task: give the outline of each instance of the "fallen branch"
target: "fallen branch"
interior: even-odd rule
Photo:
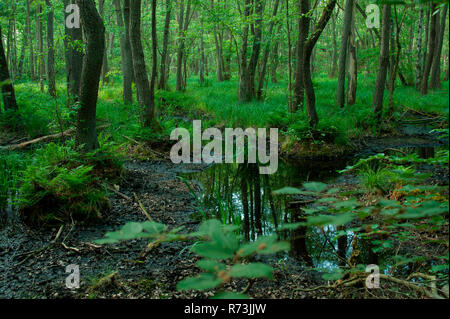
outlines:
[[[51,141],[51,140],[66,136],[71,136],[76,130],[75,128],[71,128],[61,133],[54,134],[41,137],[28,141],[19,144],[15,144],[4,146],[0,146],[0,149],[8,150],[12,151],[25,148],[29,146],[37,143]],[[97,130],[100,130],[106,128],[110,126],[110,124],[109,124],[97,127]]]

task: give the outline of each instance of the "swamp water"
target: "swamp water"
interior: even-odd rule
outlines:
[[[192,217],[200,219],[205,215],[209,218],[216,218],[225,223],[239,226],[241,236],[248,241],[252,241],[260,235],[270,235],[276,233],[280,239],[290,241],[291,245],[290,255],[307,266],[327,270],[333,270],[346,265],[348,259],[352,253],[352,244],[355,234],[343,226],[328,225],[324,227],[301,227],[294,231],[279,230],[281,225],[302,221],[304,215],[302,211],[303,203],[312,199],[304,198],[300,199],[287,195],[276,196],[271,193],[286,186],[300,188],[304,182],[312,181],[328,183],[334,183],[340,175],[337,171],[343,169],[348,165],[356,162],[358,158],[330,162],[326,161],[293,162],[280,161],[278,171],[271,175],[261,175],[256,164],[218,164],[211,166],[200,172],[189,172],[178,175],[188,181],[196,195],[199,212]],[[374,254],[365,240],[358,240],[358,247],[362,258],[367,264],[383,262],[381,257]],[[435,147],[415,147],[407,146],[401,150],[407,154],[416,153],[422,158],[434,157]],[[347,236],[336,237],[338,232],[346,231]]]

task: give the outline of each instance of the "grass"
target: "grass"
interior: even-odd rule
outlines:
[[[229,81],[221,82],[214,81],[214,75],[210,75],[206,85],[200,86],[196,77],[189,78],[186,92],[157,92],[158,116],[164,130],[161,135],[167,138],[174,127],[179,126],[190,128],[192,119],[203,119],[203,126],[242,127],[279,127],[285,134],[293,136],[299,140],[311,138],[306,112],[301,110],[294,114],[289,114],[287,106],[287,82],[282,80],[278,83],[268,83],[265,89],[265,97],[263,101],[255,101],[241,105],[237,98],[238,79],[234,78]],[[323,135],[332,135],[337,138],[328,142],[339,144],[345,143],[347,139],[365,135],[375,135],[373,115],[371,106],[375,80],[375,74],[360,74],[358,78],[358,86],[356,104],[342,109],[336,106],[335,95],[336,79],[331,79],[323,74],[316,74],[314,81],[318,116],[320,120],[318,130]],[[21,126],[30,137],[44,135],[72,125],[76,114],[66,106],[66,89],[64,83],[57,86],[57,100],[52,99],[46,92],[41,92],[38,83],[23,82],[15,84],[20,109],[19,114],[12,118],[4,114],[0,116],[0,124],[16,127]],[[126,142],[125,136],[141,139],[154,139],[159,137],[143,129],[140,124],[140,107],[136,104],[124,105],[122,101],[122,89],[119,77],[111,85],[100,88],[97,110],[99,125],[103,122],[112,123],[112,128],[108,131],[116,142]],[[412,109],[434,113],[447,117],[449,113],[448,90],[448,82],[443,82],[441,90],[431,91],[427,96],[422,96],[412,87],[397,86],[394,96],[394,103],[398,112],[404,105]],[[388,92],[385,91],[385,108],[387,109]],[[168,86],[174,87],[173,76]]]

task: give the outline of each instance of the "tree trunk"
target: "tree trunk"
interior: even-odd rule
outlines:
[[[127,36],[127,31],[129,27],[124,28],[124,24],[123,13],[120,0],[114,0],[114,4],[116,12],[116,18],[118,26],[121,30],[120,42],[122,67],[123,79],[123,99],[125,104],[131,104],[133,99],[132,94],[132,67],[131,49],[129,41],[129,36]],[[128,5],[128,11],[129,9],[129,3]]]
[[[80,50],[79,44],[82,40],[82,28],[76,28],[68,29],[66,26],[65,33],[66,31],[67,44],[68,50],[66,54],[66,69],[68,101],[68,105],[71,105],[77,101],[78,101],[78,97],[80,88],[82,67],[83,61],[83,54]],[[71,3],[74,4],[76,0],[72,0]]]
[[[423,23],[424,9],[423,4],[420,4],[419,18],[418,22],[418,26],[416,42],[416,50],[417,54],[416,67],[416,80],[415,84],[416,90],[420,89],[421,78],[422,72],[422,35]]]
[[[0,25],[0,80],[1,92],[5,111],[6,110],[17,110],[18,108],[15,96],[14,88],[9,74],[8,66],[3,45],[2,34],[2,30]]]
[[[439,22],[438,15],[436,14],[432,14],[436,9],[436,5],[430,2],[431,6],[430,32],[428,38],[428,49],[426,62],[424,66],[424,70],[421,83],[421,89],[420,91],[422,95],[427,94],[428,90],[428,80],[430,73],[433,61],[434,56],[434,52],[436,48],[436,28]]]
[[[221,83],[224,79],[223,72],[224,74],[223,46],[222,48],[223,43],[221,34],[218,32],[216,24],[214,24],[213,29],[214,40],[215,44],[216,58],[216,71],[217,81]],[[211,10],[215,11],[214,4],[214,0],[211,0]]]
[[[33,40],[33,36],[31,31],[31,27],[30,16],[31,15],[30,10],[30,1],[32,0],[27,0],[26,3],[26,33],[25,37],[27,37],[27,41],[29,46],[30,62],[29,67],[31,80],[34,81],[36,80],[35,70],[34,55]]]
[[[298,38],[296,52],[296,62],[297,60],[295,76],[294,93],[293,102],[291,106],[291,113],[295,113],[299,108],[303,110],[304,101],[305,85],[304,81],[305,77],[305,66],[304,49],[305,43],[309,33],[310,18],[306,16],[310,9],[310,0],[298,0],[299,11],[300,15],[298,19]],[[308,74],[310,74],[310,63],[308,60]]]
[[[185,13],[184,6],[184,0],[180,0],[179,30],[178,31],[179,40],[177,52],[177,67],[176,90],[181,91],[185,89],[185,81],[183,77],[183,64],[185,53],[185,40],[190,18],[191,1],[187,0],[187,7]],[[186,77],[186,72],[184,74]]]
[[[278,53],[279,41],[276,41],[276,42],[273,48],[271,61],[272,59],[271,68],[271,83],[278,83],[277,76],[277,70],[279,62],[279,57]]]
[[[306,107],[309,120],[309,124],[311,128],[315,129],[317,126],[319,121],[316,110],[315,103],[315,94],[311,76],[310,65],[310,60],[312,51],[319,38],[325,27],[331,17],[333,11],[336,4],[337,0],[329,0],[326,6],[323,10],[322,14],[313,31],[304,45],[303,62],[303,68],[304,72],[303,77],[305,89],[306,97]]]
[[[39,4],[36,9],[36,29],[38,45],[38,55],[39,53],[38,63],[39,71],[38,69],[40,88],[43,93],[44,91],[44,79],[45,65],[44,60],[43,39],[43,30],[41,14],[42,12],[42,8],[40,4]]]
[[[144,109],[144,117],[143,121],[145,127],[151,127],[155,129],[159,127],[156,120],[155,104],[154,99],[154,92],[148,80],[143,49],[142,45],[140,24],[141,18],[141,0],[130,0],[130,33],[133,62],[134,71],[137,89],[138,91],[138,99],[139,103]],[[152,84],[154,84],[154,74],[152,71]],[[154,31],[153,24],[154,22],[152,18],[152,36]],[[156,49],[156,45],[153,49],[153,54]],[[153,72],[154,63],[151,67]],[[156,40],[156,38],[151,40],[152,42]],[[152,16],[154,14],[152,9]]]
[[[336,77],[337,71],[337,62],[338,58],[337,49],[336,30],[336,21],[335,23],[336,18],[335,15],[332,15],[332,41],[333,47],[332,60],[332,64],[331,69],[329,73],[329,77],[332,78]]]
[[[395,88],[395,83],[396,77],[398,73],[399,63],[400,61],[401,49],[400,34],[404,19],[406,15],[403,13],[402,19],[400,23],[398,21],[397,13],[397,9],[395,5],[394,7],[396,27],[395,37],[397,50],[396,51],[394,58],[394,64],[392,77],[390,81],[389,88],[389,104],[388,114],[391,115],[393,114],[394,110],[393,100],[393,96]],[[390,50],[394,51],[394,47]]]
[[[79,95],[79,100],[80,104],[77,115],[76,145],[81,146],[84,151],[90,151],[95,149],[99,146],[97,138],[96,127],[96,107],[98,96],[98,92],[104,53],[105,49],[105,27],[93,0],[75,0],[80,10],[80,16],[86,41],[86,50],[83,62]]]
[[[160,78],[158,88],[162,90],[167,90],[167,77],[166,66],[168,58],[168,48],[170,25],[172,6],[170,0],[166,0],[166,9],[165,22],[163,36],[163,44],[161,57],[160,74]]]
[[[349,46],[348,44],[351,31],[353,16],[353,0],[346,0],[345,5],[344,17],[342,38],[339,56],[338,72],[337,93],[337,103],[339,107],[343,108],[345,105],[345,77],[347,69],[346,65],[347,61],[347,53]]]
[[[266,41],[260,71],[258,79],[258,86],[256,94],[257,99],[261,100],[262,96],[262,92],[263,86],[265,79],[266,71],[267,67],[267,63],[269,56],[271,45],[271,41],[267,40]],[[272,35],[275,22],[275,19],[277,15],[279,4],[279,0],[275,0],[275,2],[272,15],[272,19],[270,23],[268,33],[271,38]]]
[[[107,52],[108,43],[107,39],[108,39],[107,35],[105,33],[105,47],[103,60],[102,67],[102,71],[101,75],[103,84],[105,84],[109,82],[108,75],[109,70]],[[98,3],[99,9],[99,13],[103,21],[104,19],[104,4],[105,0],[99,0]]]
[[[355,20],[356,19],[352,18],[351,27],[351,31],[349,39],[348,50],[349,58],[348,75],[347,98],[347,105],[353,105],[356,103],[357,81],[357,54],[355,42]],[[354,6],[353,4],[352,9],[354,11]],[[354,17],[354,12],[353,12],[352,16]]]
[[[203,23],[201,22],[200,41],[200,45],[199,49],[200,53],[199,74],[199,82],[202,86],[205,82],[205,77],[204,73],[205,69],[205,57],[204,48],[203,29]]]
[[[379,65],[377,77],[375,85],[375,89],[373,99],[373,108],[375,116],[376,116],[377,124],[381,124],[383,107],[383,99],[386,82],[387,71],[389,64],[389,45],[390,33],[391,13],[391,9],[390,5],[383,5],[382,29],[380,43],[381,47],[380,48]]]
[[[47,57],[47,62],[48,92],[52,97],[56,97],[56,88],[55,75],[54,40],[54,13],[51,2],[50,0],[46,0],[47,10],[48,8],[47,19],[47,44],[48,48]]]
[[[441,87],[440,76],[441,70],[440,66],[441,54],[443,45],[443,41],[445,30],[446,19],[448,4],[446,4],[442,10],[441,15],[441,20],[439,25],[439,19],[436,19],[436,26],[440,27],[436,33],[436,48],[434,54],[432,65],[431,74],[430,85],[432,89],[437,89]]]
[[[247,53],[248,35],[249,27],[247,19],[250,17],[250,12],[251,6],[250,1],[246,0],[245,3],[244,16],[246,21],[244,29],[241,53],[239,92],[239,102],[250,102],[255,95],[255,91],[254,86],[256,69],[260,53],[262,33],[262,19],[263,7],[262,0],[255,0],[254,5],[254,15],[256,16],[255,21],[253,26],[254,34],[251,58],[247,65]]]

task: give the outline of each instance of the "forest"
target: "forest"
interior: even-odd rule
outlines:
[[[449,37],[448,0],[0,0],[0,299],[437,299],[449,299]]]

